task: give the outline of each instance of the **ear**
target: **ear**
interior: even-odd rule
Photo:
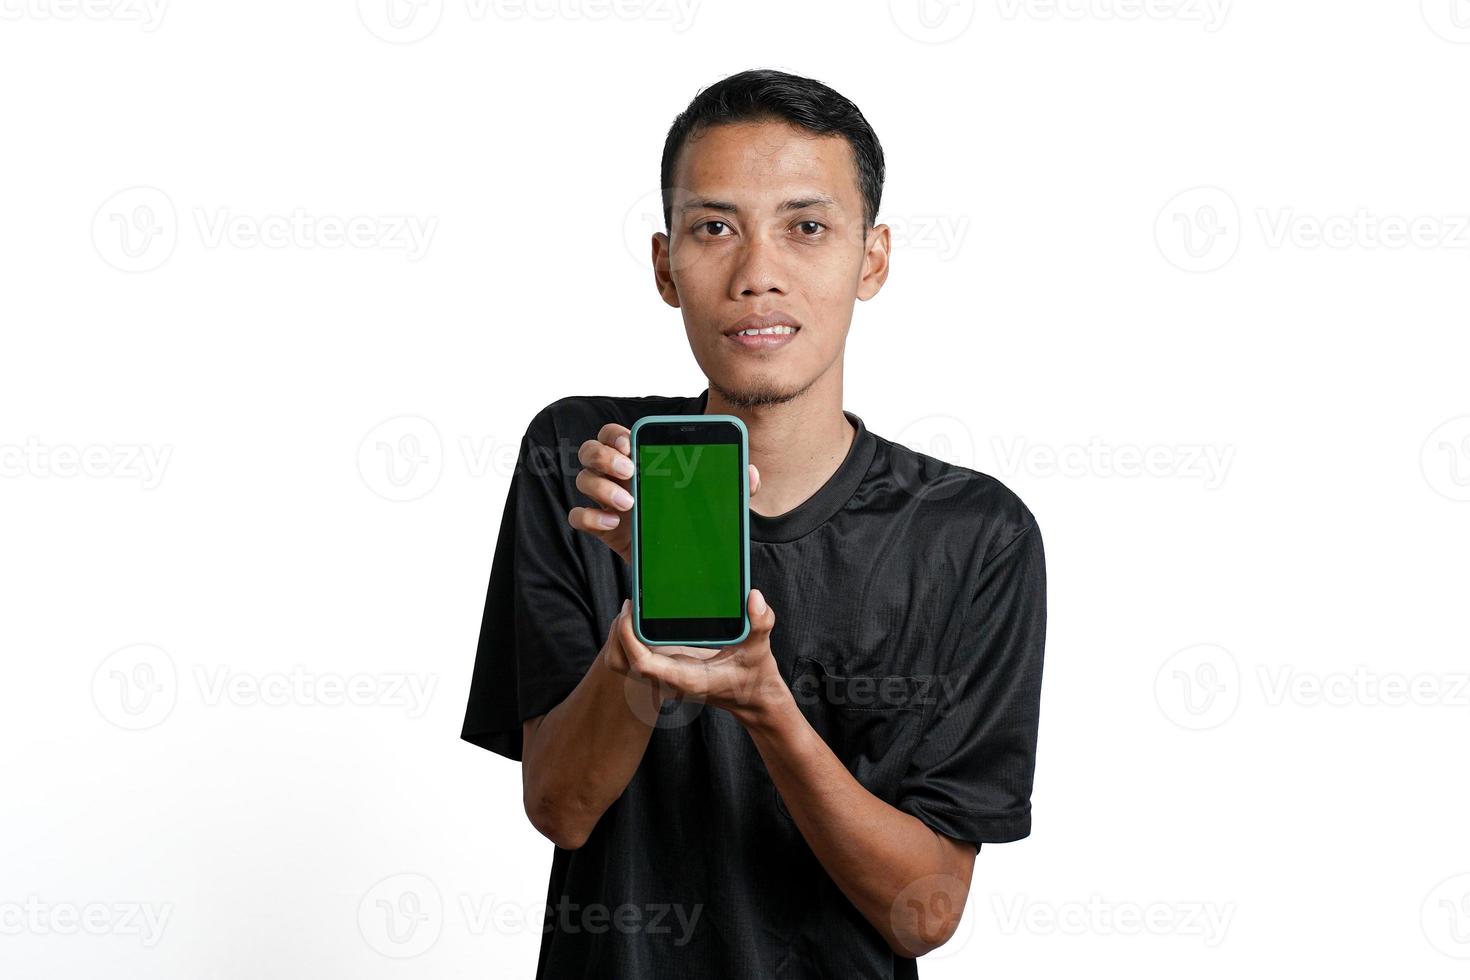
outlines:
[[[882,287],[888,277],[891,248],[891,235],[888,225],[879,224],[874,226],[866,235],[862,271],[856,294],[858,299],[865,301],[876,295]]]
[[[654,233],[651,242],[651,254],[656,288],[663,299],[669,306],[676,308],[680,306],[677,289],[672,279],[670,262],[671,246],[669,236],[663,233]]]

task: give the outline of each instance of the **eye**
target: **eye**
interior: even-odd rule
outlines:
[[[727,223],[719,220],[709,220],[698,224],[695,228],[696,233],[703,233],[709,235],[709,237],[725,237],[718,234],[718,230],[710,231],[714,229],[728,228]]]
[[[813,220],[805,220],[797,223],[797,227],[804,230],[804,237],[814,237],[827,227],[820,222]],[[809,225],[812,231],[805,231]]]

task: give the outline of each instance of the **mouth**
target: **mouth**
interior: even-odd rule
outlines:
[[[739,320],[725,331],[724,336],[736,346],[744,350],[761,351],[778,349],[790,343],[802,327],[793,318],[779,311],[762,315],[752,314]]]
[[[788,326],[767,328],[749,328],[726,335],[728,340],[740,349],[753,351],[767,351],[779,349],[792,342],[800,328]]]

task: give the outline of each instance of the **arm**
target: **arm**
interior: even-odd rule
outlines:
[[[917,751],[897,809],[866,793],[806,722],[785,685],[760,685],[767,696],[731,708],[750,734],[788,809],[815,855],[841,890],[901,955],[919,956],[948,940],[957,926],[969,888],[975,853],[968,841],[1020,839],[1029,829],[1046,614],[1044,548],[1033,517],[1017,502],[1014,535],[996,537],[978,563],[961,633],[965,638],[950,669],[961,682],[946,710],[935,715]]]
[[[976,847],[934,832],[924,822],[885,803],[856,781],[802,714],[771,653],[769,642],[776,616],[758,589],[751,590],[747,605],[752,628],[746,640],[713,654],[671,645],[651,649],[638,641],[625,614],[616,618],[613,624],[632,675],[647,679],[680,696],[693,697],[731,712],[749,732],[797,826],[831,879],[900,956],[919,957],[952,937],[967,896]]]
[[[606,643],[573,691],[550,711],[523,722],[523,806],[534,827],[560,847],[573,850],[584,844],[603,813],[622,794],[642,760],[666,693],[653,681],[630,672],[621,637],[632,632],[626,601],[623,612],[613,620]],[[595,437],[579,446],[576,488],[596,505],[571,507],[566,518],[571,527],[598,539],[630,564],[631,554],[630,522],[624,518],[633,501],[628,493],[632,469],[628,428],[616,423],[606,423]],[[751,494],[759,490],[759,470],[750,466]]]
[[[662,700],[657,689],[635,678],[623,677],[609,666],[609,658],[618,656],[612,635],[575,689],[550,712],[525,721],[522,769],[524,808],[535,828],[563,849],[577,849],[587,840],[601,815],[622,794],[644,755]]]
[[[900,956],[918,957],[947,942],[956,929],[967,898],[977,846],[939,834],[915,817],[884,802],[861,785],[812,728],[783,684],[761,686],[773,696],[768,700],[732,709],[753,740],[788,810],[813,853],[842,892]]]

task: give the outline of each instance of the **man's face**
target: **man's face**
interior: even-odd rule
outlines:
[[[831,370],[839,370],[855,299],[874,296],[886,278],[889,235],[885,225],[863,231],[863,202],[851,148],[843,137],[815,135],[781,121],[717,125],[684,145],[674,167],[670,235],[654,234],[655,281],[667,303],[681,309],[693,355],[714,388],[739,407],[776,403],[794,398]],[[776,314],[796,327],[794,333],[743,339],[734,335],[743,317]]]

